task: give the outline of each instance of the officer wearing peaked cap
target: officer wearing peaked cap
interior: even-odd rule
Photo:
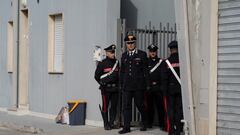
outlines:
[[[106,57],[103,61],[98,64],[95,73],[95,79],[100,85],[99,89],[101,90],[102,98],[102,107],[100,106],[99,105],[100,109],[102,115],[104,124],[104,128],[105,130],[109,130],[113,128],[114,126],[114,121],[116,117],[117,111],[118,97],[118,93],[119,69],[119,65],[118,61],[115,57],[115,53],[116,45],[113,44],[103,49],[106,51]],[[110,114],[110,118],[108,118],[108,113]],[[111,104],[110,109],[109,106],[110,102]]]
[[[166,89],[162,89],[161,85],[162,85],[161,81],[161,77],[163,70],[163,59],[159,58],[157,54],[158,47],[152,44],[148,46],[149,54],[148,62],[149,76],[149,84],[150,88],[146,93],[147,110],[148,122],[148,127],[151,128],[153,123],[154,117],[154,112],[155,112],[154,108],[158,109],[157,110],[157,113],[159,125],[162,130],[164,129],[165,125],[165,111],[167,110],[164,110],[164,98]]]
[[[124,41],[128,43],[129,42],[135,42],[136,41],[136,37],[133,35],[127,35],[124,40]]]
[[[113,44],[103,49],[106,51],[109,52],[115,51],[116,47],[117,46]]]
[[[178,42],[177,41],[173,41],[169,43],[168,47],[171,49],[178,49]]]
[[[148,46],[148,48],[149,52],[157,52],[158,48],[158,47],[152,44]]]
[[[141,114],[143,125],[140,129],[142,131],[146,131],[146,118],[144,102],[144,91],[146,90],[148,77],[147,60],[147,53],[136,48],[136,37],[132,35],[127,35],[124,40],[126,42],[127,50],[127,51],[122,54],[121,60],[120,81],[123,93],[123,106],[124,124],[123,129],[118,133],[120,134],[124,134],[130,132],[130,123],[132,119],[132,98],[134,98],[134,101],[138,109]]]
[[[181,89],[180,70],[179,63],[178,46],[178,42],[176,41],[172,41],[168,46],[170,49],[170,55],[164,64],[164,74],[162,80],[166,89],[167,89],[168,101],[168,113],[170,124],[170,128],[169,135],[179,135],[183,128],[183,123],[182,125],[181,121],[183,118],[182,100]]]

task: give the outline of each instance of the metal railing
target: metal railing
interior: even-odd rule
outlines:
[[[147,51],[148,44],[149,45],[153,44],[157,46],[158,46],[159,50],[158,52],[158,56],[164,58],[168,57],[169,54],[167,46],[171,41],[176,40],[177,36],[176,28],[176,24],[175,24],[172,26],[170,26],[170,23],[167,23],[164,27],[160,22],[158,28],[154,26],[151,25],[151,23],[150,21],[148,26],[147,24],[144,29],[140,28],[135,29],[127,28],[126,29],[126,34],[131,34],[135,35],[137,39],[136,43],[138,48],[142,50]]]

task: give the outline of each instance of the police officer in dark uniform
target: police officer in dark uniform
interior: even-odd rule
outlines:
[[[148,46],[149,54],[148,62],[149,74],[149,84],[150,88],[146,93],[147,108],[148,122],[148,128],[152,128],[153,121],[154,117],[155,107],[155,105],[158,113],[158,120],[160,128],[163,130],[165,126],[165,117],[164,102],[163,98],[165,94],[166,90],[167,89],[161,89],[161,73],[163,70],[163,59],[160,59],[157,54],[158,47],[154,45],[150,45]]]
[[[120,134],[124,134],[130,132],[130,124],[132,117],[132,98],[134,98],[134,101],[138,109],[141,114],[143,125],[140,129],[142,131],[146,131],[146,118],[144,102],[144,91],[146,90],[147,84],[148,75],[147,62],[147,56],[146,52],[137,49],[136,46],[136,37],[132,35],[127,35],[124,40],[126,42],[127,50],[127,51],[122,54],[121,62],[120,79],[122,89],[123,93],[123,109],[124,121],[124,125],[123,129],[118,133]]]
[[[170,122],[170,128],[169,135],[180,135],[181,130],[182,132],[183,125],[181,122],[181,121],[183,118],[182,99],[181,91],[181,87],[179,61],[178,49],[178,45],[177,41],[172,41],[168,46],[170,49],[170,53],[171,53],[170,57],[166,60],[164,68],[165,69],[164,74],[162,80],[166,85],[168,97],[168,114]],[[172,67],[172,71],[171,69]],[[175,75],[174,73],[175,71]]]
[[[111,45],[103,50],[107,51],[106,52],[106,57],[102,62],[98,63],[95,73],[95,80],[100,84],[100,88],[102,96],[102,103],[103,103],[102,107],[99,106],[103,118],[104,124],[104,128],[105,130],[109,130],[113,128],[114,124],[114,122],[117,112],[118,96],[119,88],[118,90],[119,76],[119,65],[118,61],[115,57],[115,51],[116,47],[115,45]],[[110,114],[110,120],[108,117],[108,111]],[[109,108],[108,110],[110,102],[111,104],[110,110]]]

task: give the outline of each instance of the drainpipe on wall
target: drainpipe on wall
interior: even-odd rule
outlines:
[[[19,54],[20,38],[20,4],[21,0],[18,0],[17,11],[17,61],[16,65],[17,64],[16,79],[16,108],[19,108]]]

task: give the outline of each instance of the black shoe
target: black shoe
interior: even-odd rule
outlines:
[[[140,129],[140,131],[146,131],[147,130],[146,126],[142,126]]]
[[[107,125],[108,126],[104,126],[104,129],[107,130],[111,130],[111,127]]]
[[[110,125],[111,129],[118,129],[121,128],[117,125]]]
[[[165,127],[164,126],[160,126],[160,130],[164,131],[165,129]]]
[[[130,128],[124,128],[117,133],[122,134],[129,133],[130,132]]]
[[[170,131],[169,131],[168,135],[175,135],[175,133]]]
[[[147,128],[152,128],[152,125],[147,125]]]

